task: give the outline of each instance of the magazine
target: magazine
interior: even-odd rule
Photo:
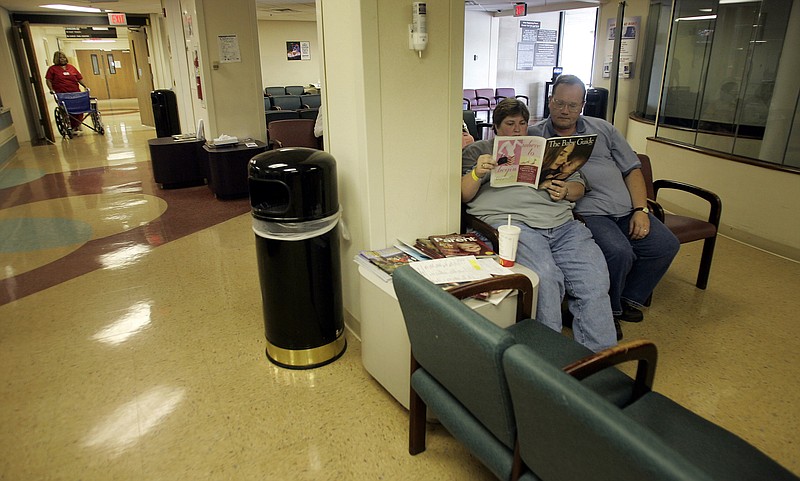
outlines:
[[[390,275],[399,267],[418,260],[394,246],[374,251],[363,251],[359,254],[381,269],[385,273]]]
[[[444,257],[468,256],[472,255],[479,257],[494,256],[495,252],[481,240],[473,234],[449,234],[445,235],[429,236],[429,238],[432,243]]]
[[[501,136],[495,137],[492,156],[498,164],[491,172],[490,183],[491,187],[505,187],[515,185],[524,185],[538,188],[542,181],[555,179],[564,180],[583,166],[590,156],[598,134],[576,136],[546,138],[537,136]]]
[[[443,258],[444,256],[437,248],[429,238],[417,238],[414,247],[432,259]]]

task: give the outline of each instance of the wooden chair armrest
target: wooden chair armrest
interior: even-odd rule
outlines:
[[[659,203],[651,199],[647,199],[648,206],[652,214],[663,223],[665,219],[664,209]]]
[[[670,180],[659,179],[653,182],[656,199],[659,189],[670,189],[677,190],[689,193],[699,197],[705,200],[709,203],[710,207],[708,222],[712,224],[716,227],[719,227],[722,207],[721,199],[714,193],[706,189],[686,183]]]
[[[459,299],[465,299],[473,296],[477,294],[506,289],[514,289],[518,291],[517,312],[516,322],[525,319],[531,318],[532,309],[533,291],[532,283],[528,277],[523,274],[509,274],[511,275],[498,276],[487,279],[476,281],[446,289],[451,294]]]
[[[470,229],[483,235],[489,242],[494,252],[499,252],[499,243],[497,230],[487,223],[476,217],[466,212],[466,206],[462,203],[461,222],[461,232],[466,232]]]
[[[583,358],[563,368],[565,372],[580,380],[590,376],[602,370],[624,362],[633,361],[638,361],[636,374],[631,401],[634,401],[646,393],[652,390],[655,374],[657,359],[657,348],[653,342],[646,340],[635,340],[613,347]]]

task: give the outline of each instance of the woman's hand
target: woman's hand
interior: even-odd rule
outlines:
[[[496,165],[494,160],[490,154],[484,154],[479,156],[474,170],[477,177],[482,178],[492,170]]]

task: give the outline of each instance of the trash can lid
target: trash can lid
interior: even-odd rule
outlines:
[[[251,159],[248,166],[248,177],[252,214],[256,218],[266,220],[299,222],[330,217],[339,211],[336,165],[334,158],[326,152],[308,148],[288,147],[258,154]]]

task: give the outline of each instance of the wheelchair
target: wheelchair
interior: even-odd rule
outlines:
[[[81,114],[89,114],[87,117],[91,119],[92,125],[86,124],[85,119],[81,121],[82,124],[101,135],[105,134],[101,118],[101,115],[97,107],[97,98],[91,97],[89,90],[81,92],[61,93],[53,93],[57,105],[54,112],[56,125],[59,132],[63,138],[72,138],[77,134],[72,130],[70,119],[75,118]]]

